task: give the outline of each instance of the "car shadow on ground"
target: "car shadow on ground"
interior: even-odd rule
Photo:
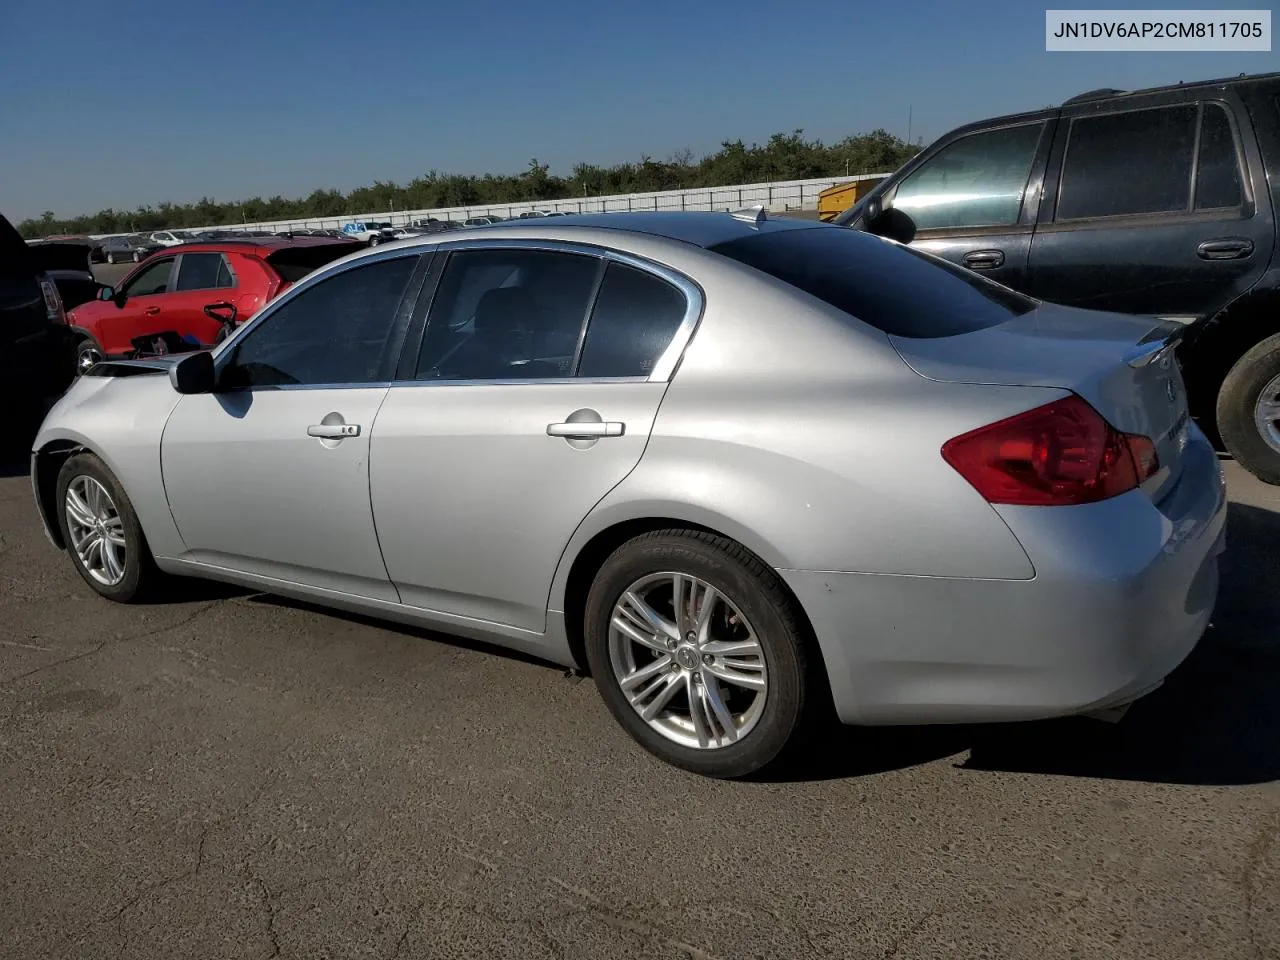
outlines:
[[[1033,723],[975,726],[862,729],[838,728],[811,745],[805,756],[780,778],[793,781],[850,777],[906,767],[968,752],[956,765],[964,770],[1033,773],[1194,785],[1242,785],[1280,781],[1280,603],[1280,564],[1275,561],[1280,542],[1280,513],[1233,502],[1228,516],[1228,551],[1223,560],[1220,597],[1213,622],[1195,651],[1158,690],[1134,705],[1118,725],[1081,717]]]

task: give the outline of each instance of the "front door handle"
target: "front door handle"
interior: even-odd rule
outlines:
[[[354,437],[360,435],[360,425],[343,423],[327,424],[308,425],[307,430],[308,436],[324,439],[340,439]]]
[[[965,266],[975,270],[992,269],[1002,266],[1005,260],[1004,251],[997,249],[990,249],[986,250],[976,250],[965,254],[962,258],[962,262]]]
[[[161,312],[161,308],[158,306],[150,306],[145,309],[145,315],[157,315]]]
[[[1201,259],[1212,260],[1243,259],[1252,255],[1254,247],[1253,242],[1246,238],[1220,238],[1202,242],[1197,248],[1197,254]]]
[[[594,439],[604,437],[615,437],[624,436],[625,426],[622,422],[596,421],[589,420],[577,422],[561,422],[548,424],[546,430],[548,436],[572,439]]]

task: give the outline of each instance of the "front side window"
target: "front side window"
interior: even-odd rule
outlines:
[[[167,293],[169,289],[170,276],[172,271],[173,258],[167,258],[148,265],[137,276],[126,285],[124,293],[127,298]]]
[[[886,333],[902,337],[938,338],[971,332],[1013,320],[1035,308],[1038,302],[966,269],[910,247],[844,227],[817,227],[762,233],[713,246],[709,249],[768,274]]]
[[[213,289],[232,284],[220,282],[225,270],[222,254],[216,253],[189,253],[182,256],[179,266],[176,290],[183,291]]]
[[[670,343],[685,317],[687,306],[685,295],[675,286],[645,271],[619,263],[610,263],[607,267],[588,325],[577,374],[583,377],[648,377]]]
[[[220,373],[221,384],[229,389],[286,385],[354,385],[378,382],[384,376],[384,365],[398,307],[419,256],[413,255],[355,267],[318,282],[283,304],[252,329],[232,349],[231,357]]]
[[[910,174],[898,185],[892,205],[909,215],[918,229],[1008,226],[1017,222],[1043,127],[1042,122],[984,131],[966,136],[946,146]]]
[[[573,376],[574,362],[602,261],[594,256],[523,249],[492,249],[451,253],[431,307],[415,373],[416,379],[491,380],[558,378]]]
[[[1198,105],[1183,105],[1077,118],[1072,120],[1060,182],[1056,220],[1180,212],[1189,210]]]

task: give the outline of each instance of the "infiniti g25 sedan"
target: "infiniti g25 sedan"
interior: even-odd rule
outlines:
[[[50,411],[34,445],[32,480],[48,534],[95,592],[124,603],[156,595],[171,576],[206,577],[495,642],[591,673],[616,720],[649,752],[708,776],[742,777],[781,760],[809,738],[815,711],[854,725],[1007,721],[1114,712],[1158,686],[1198,643],[1216,599],[1226,496],[1217,457],[1188,414],[1170,326],[1158,321],[1047,305],[896,242],[836,226],[742,212],[536,218],[388,244],[338,259],[298,282],[210,352],[97,364]]]

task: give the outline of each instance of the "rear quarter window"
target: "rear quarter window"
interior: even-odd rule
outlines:
[[[750,236],[709,247],[713,251],[768,274],[890,335],[913,338],[939,338],[967,333],[1008,322],[1036,308],[1038,302],[970,271],[910,247],[846,227],[817,227],[810,229],[792,229]]]

